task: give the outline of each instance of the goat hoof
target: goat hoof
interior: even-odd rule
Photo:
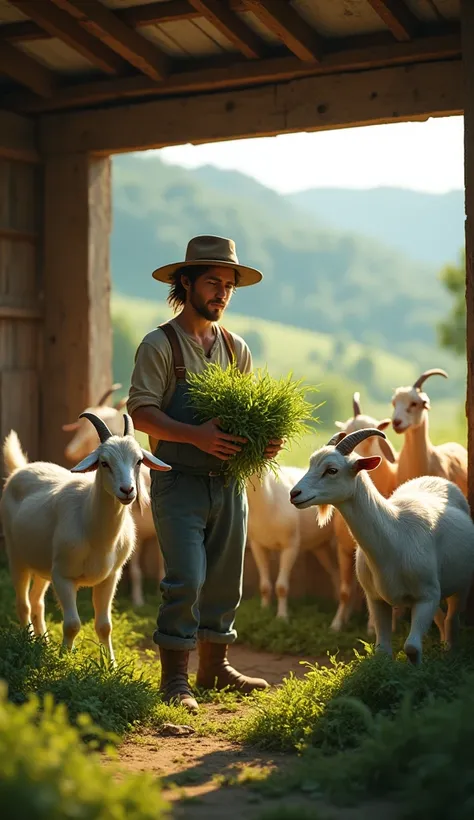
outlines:
[[[406,645],[404,648],[405,653],[410,663],[415,666],[419,666],[421,663],[421,654],[420,650],[416,647],[412,645]]]

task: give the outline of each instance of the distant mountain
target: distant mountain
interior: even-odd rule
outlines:
[[[129,154],[113,159],[113,203],[112,266],[114,290],[124,294],[163,302],[167,289],[150,278],[154,266],[182,259],[188,238],[201,233],[215,233],[235,238],[240,259],[264,271],[263,285],[237,291],[231,307],[239,313],[329,334],[342,342],[346,339],[373,345],[426,366],[441,366],[440,359],[446,355],[437,352],[436,323],[446,313],[446,296],[437,274],[448,250],[435,260],[434,243],[442,244],[440,223],[434,221],[432,203],[442,200],[427,195],[425,205],[407,220],[408,203],[417,201],[417,193],[384,190],[385,217],[379,215],[378,224],[392,231],[391,245],[348,229],[343,220],[362,218],[365,192],[346,192],[351,203],[341,209],[341,221],[336,222],[338,208],[334,205],[333,226],[329,228],[331,209],[325,205],[323,216],[317,216],[290,197],[280,195],[240,173],[220,171],[209,166],[194,171],[164,163],[156,155],[147,159]],[[409,230],[414,246],[418,235],[418,257],[431,256],[436,265],[418,261],[394,247],[395,235],[400,236],[399,247],[407,246]],[[452,214],[445,232],[455,236],[459,226]],[[453,259],[459,248],[452,238]],[[327,191],[328,200],[342,192]]]
[[[397,248],[415,260],[435,264],[439,266],[456,259],[464,242],[464,191],[457,190],[444,194],[432,194],[387,187],[365,190],[318,188],[287,195],[286,200],[306,215],[311,215],[315,221],[330,228],[363,234]]]

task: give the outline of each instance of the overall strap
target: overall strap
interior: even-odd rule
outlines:
[[[220,326],[224,342],[230,363],[232,363],[236,356],[235,344],[234,339],[230,332],[224,327]]]
[[[171,347],[172,353],[173,367],[177,382],[185,381],[186,371],[181,345],[175,329],[168,321],[159,325],[167,337]]]
[[[175,329],[168,321],[159,325],[167,337],[171,347],[174,373],[178,382],[185,381],[186,371],[181,345]],[[224,343],[229,360],[231,364],[236,357],[235,343],[232,335],[224,327],[220,326]]]

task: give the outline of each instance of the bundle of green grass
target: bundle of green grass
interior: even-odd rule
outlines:
[[[269,466],[276,473],[277,465],[276,459],[264,459],[265,449],[271,440],[282,439],[288,444],[310,431],[309,422],[318,421],[313,415],[315,408],[305,396],[314,389],[303,385],[301,380],[294,380],[291,375],[277,379],[270,376],[266,370],[259,370],[243,375],[234,362],[225,369],[215,363],[209,363],[201,374],[187,374],[189,400],[198,418],[203,423],[214,418],[219,419],[220,427],[224,432],[247,438],[247,443],[241,446],[241,450],[226,462],[225,471],[229,478],[235,479],[239,488],[243,489],[247,480],[256,475],[260,480]]]

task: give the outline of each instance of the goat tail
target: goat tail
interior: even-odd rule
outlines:
[[[8,476],[9,475],[18,469],[25,467],[28,463],[28,459],[21,446],[19,438],[15,430],[11,430],[9,434],[6,437],[3,444],[3,457]]]

